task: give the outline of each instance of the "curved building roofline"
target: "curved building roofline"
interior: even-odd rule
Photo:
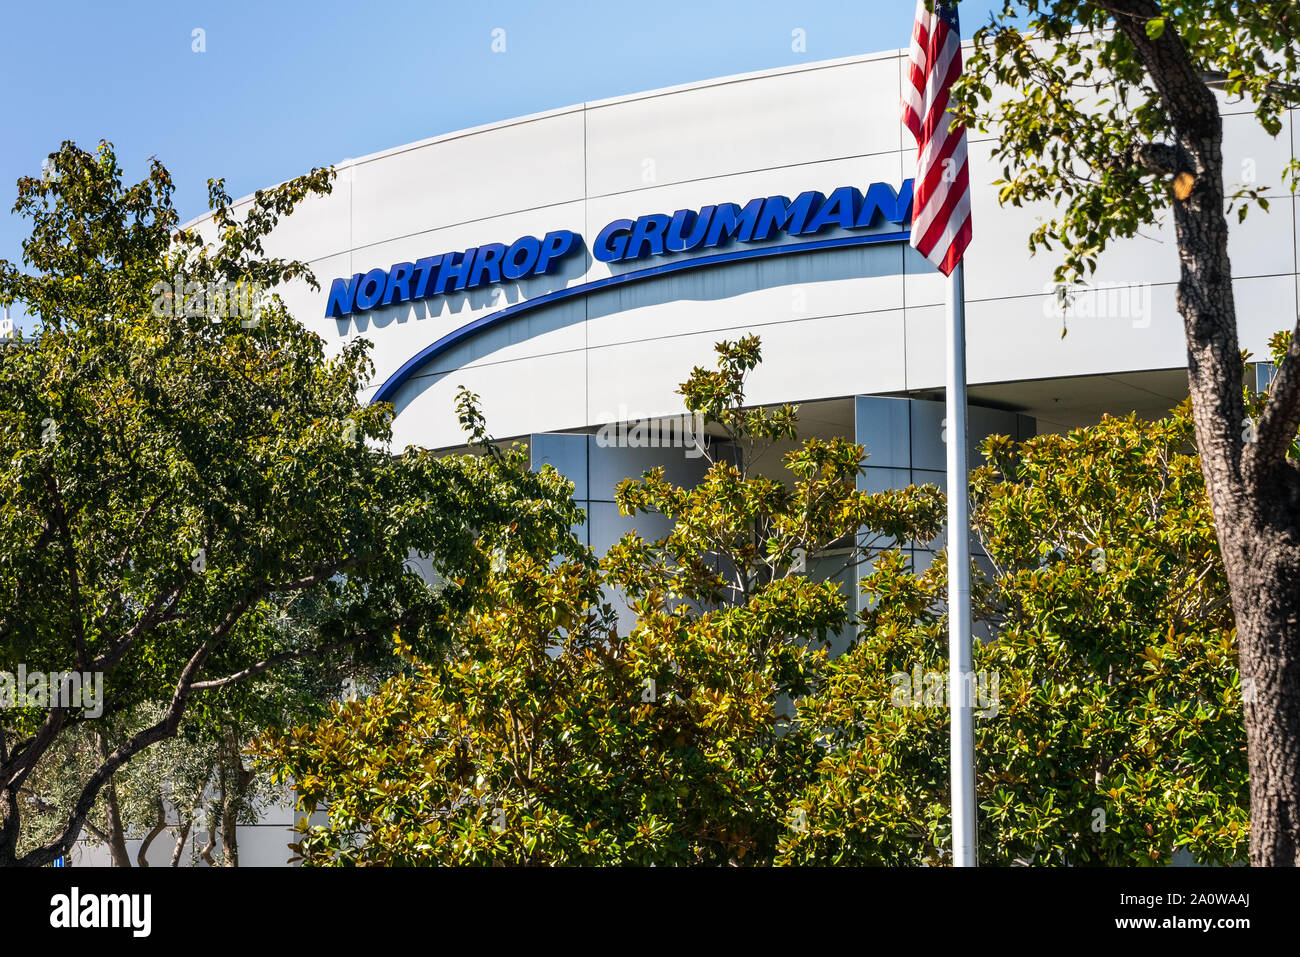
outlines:
[[[626,103],[767,78],[829,69],[849,64],[895,59],[906,55],[907,50],[896,49],[818,61],[724,76],[568,105],[444,133],[355,157],[349,157],[330,164],[337,170],[349,169],[405,152],[482,133],[522,125],[586,110],[606,108]],[[248,193],[232,201],[232,208],[250,203],[254,194]],[[184,223],[182,229],[197,225],[211,214],[205,213]],[[263,188],[274,188],[287,180]]]

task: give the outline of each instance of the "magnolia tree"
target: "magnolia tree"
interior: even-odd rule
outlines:
[[[493,580],[459,624],[447,658],[390,681],[365,700],[335,706],[328,719],[269,733],[256,747],[262,761],[299,790],[304,811],[327,811],[327,823],[303,826],[297,850],[309,864],[509,863],[716,864],[942,863],[948,840],[948,732],[944,556],[921,568],[908,557],[912,541],[930,541],[943,526],[944,497],[928,486],[869,495],[858,488],[866,450],[842,440],[800,442],[769,475],[753,468],[764,446],[795,434],[794,409],[744,410],[744,378],[758,359],[757,342],[722,344],[717,369],[697,369],[683,388],[687,406],[734,442],[710,446],[708,474],[691,489],[667,481],[659,469],[621,484],[615,494],[624,513],[665,515],[672,525],[659,539],[629,533],[601,561],[581,551],[557,563],[526,557],[498,564]],[[1184,848],[1203,861],[1238,860],[1248,833],[1240,694],[1224,577],[1186,414],[1158,424],[1114,419],[1065,437],[1045,436],[1016,447],[1003,438],[988,446],[994,465],[976,474],[977,522],[998,573],[981,583],[978,615],[999,638],[977,649],[982,855],[990,863],[1158,863]],[[863,570],[864,611],[854,617],[847,591],[810,570],[819,554]],[[612,590],[629,600],[636,622],[622,634],[609,601]],[[847,652],[832,660],[826,648],[836,633],[851,636]]]
[[[666,515],[672,529],[657,540],[630,532],[599,562],[589,553],[550,563],[526,557],[503,563],[460,626],[447,660],[390,682],[366,700],[338,706],[329,720],[268,735],[259,745],[260,757],[297,788],[306,810],[327,810],[328,824],[306,827],[297,848],[308,864],[489,863],[768,864],[789,822],[785,806],[815,772],[817,750],[788,707],[818,683],[830,639],[850,622],[845,593],[834,583],[805,575],[806,557],[847,542],[847,566],[871,559],[915,538],[933,538],[942,524],[943,498],[933,487],[869,494],[858,488],[864,450],[842,439],[804,442],[786,456],[779,477],[755,472],[756,449],[794,436],[795,410],[744,410],[744,380],[760,359],[758,340],[719,344],[717,369],[697,368],[683,388],[687,409],[707,419],[728,440],[710,449],[707,475],[696,488],[668,483],[661,468],[621,484],[615,494],[622,513]],[[621,634],[608,598],[620,592],[636,616],[630,631]]]
[[[178,226],[169,173],[154,160],[144,181],[127,186],[108,143],[92,154],[67,143],[51,157],[45,177],[20,179],[14,211],[33,221],[20,266],[0,260],[0,302],[22,301],[41,324],[38,335],[0,349],[0,678],[24,675],[34,689],[0,711],[0,864],[43,865],[69,850],[109,779],[148,747],[175,735],[187,711],[255,684],[271,669],[346,651],[363,654],[398,634],[410,646],[432,656],[489,571],[492,553],[533,549],[550,556],[577,514],[554,482],[487,456],[436,457],[420,450],[389,453],[391,407],[359,402],[371,371],[363,339],[326,358],[323,341],[294,321],[276,295],[246,296],[310,274],[302,263],[264,256],[262,242],[278,221],[309,195],[329,192],[332,171],[318,171],[255,195],[237,212],[219,182],[210,182],[211,238]],[[58,826],[36,845],[21,841],[28,780],[87,722],[148,714],[154,717],[134,727],[117,720],[99,740],[112,744],[87,762]],[[325,611],[309,630],[290,626],[294,602],[312,599]],[[431,588],[410,561],[413,552],[430,554],[438,584]],[[85,701],[86,682],[104,694]]]
[[[1244,861],[1249,827],[1241,695],[1227,586],[1194,448],[1190,416],[1184,408],[1169,419],[1153,423],[1107,417],[1095,427],[1015,443],[996,436],[984,446],[990,465],[972,474],[976,529],[993,566],[991,576],[976,575],[976,618],[987,623],[996,638],[973,649],[980,860],[988,864],[1167,865],[1180,850],[1203,864]],[[825,731],[829,745],[813,782],[792,804],[809,825],[786,834],[778,859],[788,863],[937,864],[949,861],[949,729],[944,562],[917,573],[897,556],[886,556],[862,582],[868,601],[857,644],[832,664],[820,689],[799,705],[799,720]]]
[[[1260,865],[1300,864],[1300,506],[1300,476],[1294,452],[1300,417],[1300,337],[1287,343],[1267,402],[1249,414],[1243,398],[1242,368],[1228,242],[1228,211],[1234,201],[1243,219],[1252,205],[1268,209],[1265,186],[1230,184],[1224,170],[1223,125],[1216,89],[1248,102],[1261,129],[1274,137],[1282,131],[1287,108],[1300,100],[1300,8],[1289,0],[1010,0],[979,33],[954,99],[965,122],[995,132],[994,157],[1003,163],[1002,203],[1052,202],[1056,215],[1031,233],[1030,248],[1063,248],[1058,280],[1083,280],[1114,240],[1135,236],[1142,227],[1172,218],[1181,269],[1176,302],[1185,324],[1193,421],[1234,612],[1244,686],[1251,794],[1251,861]],[[1285,171],[1294,189],[1295,161]]]

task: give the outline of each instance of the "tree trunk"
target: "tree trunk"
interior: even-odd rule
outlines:
[[[192,818],[182,818],[178,826],[178,830],[176,840],[174,844],[169,866],[173,868],[178,867],[188,838],[192,827]]]
[[[215,805],[208,810],[207,827],[207,842],[200,852],[200,858],[211,867],[218,866],[212,854],[217,842],[217,808]]]
[[[1274,514],[1276,522],[1228,532],[1225,550],[1236,614],[1251,789],[1251,862],[1257,866],[1300,866],[1300,548],[1294,506]],[[1229,564],[1228,547],[1233,553]]]
[[[137,864],[141,867],[148,867],[147,852],[153,841],[166,828],[166,814],[164,802],[161,793],[157,797],[155,806],[156,818],[154,825],[144,838],[137,854]]]
[[[113,866],[130,868],[132,864],[126,844],[119,803],[114,780],[111,776],[104,787],[104,797],[106,809],[106,825],[105,834]],[[102,735],[97,734],[96,737],[100,760],[107,760],[107,748]]]
[[[1189,348],[1189,382],[1199,451],[1220,547],[1230,587],[1237,630],[1251,794],[1251,863],[1257,866],[1300,865],[1300,515],[1296,501],[1296,468],[1286,460],[1262,471],[1253,467],[1252,425],[1246,417],[1222,187],[1221,142],[1216,135],[1211,142],[1188,143],[1198,161],[1197,184],[1188,200],[1174,203],[1183,269],[1177,297],[1184,318]]]
[[[1189,349],[1189,382],[1201,462],[1233,602],[1243,693],[1251,795],[1251,863],[1257,866],[1300,865],[1300,547],[1295,466],[1285,461],[1263,471],[1253,468],[1252,425],[1246,417],[1222,186],[1221,125],[1216,110],[1213,136],[1184,142],[1197,161],[1196,184],[1187,200],[1174,202],[1183,270],[1177,298],[1185,323]]]
[[[224,851],[225,865],[233,867],[238,867],[238,819],[255,774],[243,765],[238,738],[233,728],[226,728],[219,757],[221,764],[222,840]]]
[[[227,801],[222,813],[222,842],[225,867],[238,867],[237,822],[237,804],[233,801]]]
[[[1173,207],[1181,267],[1177,298],[1188,346],[1189,385],[1199,454],[1231,595],[1237,630],[1251,794],[1251,863],[1256,866],[1300,865],[1300,468],[1286,457],[1296,434],[1299,392],[1295,378],[1295,342],[1278,374],[1256,439],[1255,424],[1247,419],[1230,258],[1223,172],[1222,123],[1218,103],[1175,30],[1149,37],[1145,22],[1161,12],[1155,4],[1143,0],[1099,4],[1120,15],[1115,22],[1134,45],[1170,116],[1179,153],[1179,168],[1172,169]]]
[[[172,868],[178,867],[186,842],[192,829],[196,810],[201,807],[204,793],[207,789],[208,781],[204,780],[200,784],[189,803],[184,805],[177,805],[176,809],[178,814],[178,832],[170,862]]]

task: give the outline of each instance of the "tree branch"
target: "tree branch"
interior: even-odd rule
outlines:
[[[77,666],[81,671],[86,668],[87,652],[80,582],[76,550],[58,484],[52,472],[47,468],[45,472],[47,490],[51,504],[51,517],[61,540],[72,605],[72,620]]]
[[[149,866],[146,856],[149,848],[155,839],[166,827],[166,810],[160,793],[156,798],[155,808],[156,818],[154,825],[144,838],[137,853],[137,865],[144,868]]]
[[[134,625],[129,629],[111,646],[98,656],[92,664],[91,670],[103,671],[117,663],[139,636],[152,628],[160,621],[170,617],[185,589],[186,581],[169,592],[162,592],[157,595]]]
[[[92,819],[88,816],[84,822],[84,826],[96,840],[102,843],[106,846],[109,846],[110,842],[106,833],[95,825]]]
[[[55,709],[48,710],[46,719],[36,734],[15,746],[11,754],[0,766],[0,788],[15,792],[34,768],[36,761],[48,748],[54,738],[68,722],[65,709]]]
[[[66,854],[76,839],[100,791],[119,767],[137,753],[150,745],[173,735],[184,712],[194,679],[211,653],[220,635],[215,635],[203,644],[188,661],[179,678],[172,699],[159,722],[139,732],[111,753],[91,776],[80,796],[61,835],[19,859],[18,864],[28,866],[44,866],[62,854]],[[242,612],[233,611],[216,631],[225,634]],[[6,788],[7,793],[12,794],[12,789]]]
[[[192,685],[191,690],[196,691],[210,690],[226,686],[255,676],[279,664],[304,658],[321,657],[335,650],[376,639],[382,631],[394,630],[412,622],[415,616],[413,612],[407,611],[383,629],[372,629],[324,646],[297,649],[274,655],[240,671],[224,677],[198,682]]]
[[[1296,370],[1300,363],[1300,321],[1298,321],[1281,364],[1269,389],[1269,397],[1256,431],[1256,440],[1247,452],[1247,473],[1257,480],[1263,472],[1283,461],[1300,431],[1300,373]]]
[[[1194,173],[1195,165],[1192,157],[1184,147],[1175,144],[1155,143],[1146,143],[1133,146],[1119,160],[1124,165],[1141,168],[1158,175],[1169,176]]]
[[[1095,6],[1117,17],[1121,17],[1138,22],[1145,26],[1146,21],[1161,16],[1159,5],[1152,0],[1092,0]]]
[[[254,602],[267,594],[308,588],[362,562],[360,556],[321,565],[299,578],[280,583],[263,582],[254,586],[235,604],[188,661],[176,683],[172,699],[161,721],[139,732],[109,755],[89,779],[60,836],[16,860],[17,864],[41,866],[66,853],[77,838],[98,795],[117,768],[147,746],[174,735],[191,693],[196,689],[196,679],[208,657]],[[0,767],[5,779],[0,785],[6,805],[4,824],[0,832],[0,847],[13,848],[17,832],[19,811],[16,800],[17,790],[68,719],[63,709],[52,709],[37,734]],[[164,595],[159,595],[149,609],[114,647],[96,660],[96,666],[119,659],[136,636],[155,623],[163,608],[172,609],[184,588],[183,582],[163,605]],[[296,655],[289,652],[290,657],[275,656],[236,675],[201,684],[201,688],[217,687],[257,674],[281,660],[289,660]],[[364,633],[340,644],[362,640],[368,635]]]

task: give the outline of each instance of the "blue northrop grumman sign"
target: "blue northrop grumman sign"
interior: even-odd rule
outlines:
[[[857,238],[824,241],[806,240],[726,255],[683,257],[686,253],[769,241],[779,237],[814,237],[830,228],[862,233],[884,222],[906,227],[912,214],[913,180],[906,180],[897,192],[887,183],[874,183],[864,193],[856,187],[842,186],[827,194],[807,190],[792,200],[780,195],[753,199],[743,206],[732,203],[613,221],[599,231],[590,251],[596,260],[618,263],[672,256],[663,266],[592,282],[566,291],[570,295],[633,279],[661,275],[694,265],[704,266],[754,256],[905,239],[908,232],[870,233]],[[337,319],[375,309],[553,273],[566,259],[583,250],[583,239],[575,232],[559,229],[539,238],[524,235],[509,245],[492,243],[375,269],[332,281],[325,315]],[[538,305],[558,297],[552,293],[535,301]]]

